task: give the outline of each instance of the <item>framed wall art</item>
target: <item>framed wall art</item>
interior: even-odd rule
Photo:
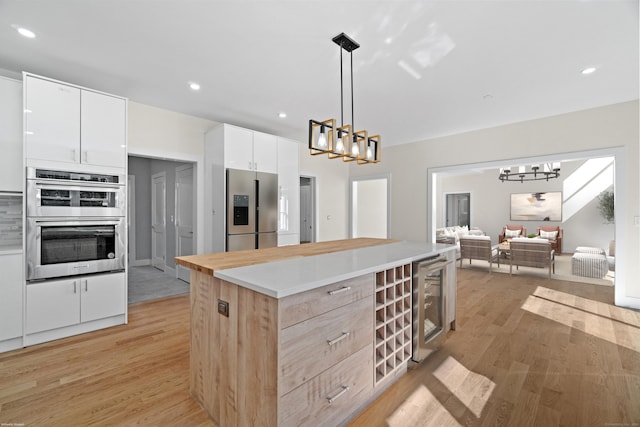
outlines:
[[[510,204],[510,217],[511,221],[562,221],[562,192],[538,192],[536,193],[512,193]]]

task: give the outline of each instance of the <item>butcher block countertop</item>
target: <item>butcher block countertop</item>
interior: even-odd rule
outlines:
[[[358,238],[305,244],[269,248],[207,254],[176,257],[174,262],[188,268],[208,274],[213,275],[215,271],[283,260],[324,254],[379,245],[392,243],[396,240],[369,238]]]

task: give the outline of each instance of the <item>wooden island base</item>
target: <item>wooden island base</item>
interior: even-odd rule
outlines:
[[[334,282],[298,293],[277,298],[213,276],[215,255],[227,257],[235,253],[196,256],[210,260],[196,269],[194,257],[180,257],[177,262],[191,268],[191,313],[190,392],[219,426],[334,426],[344,424],[407,370],[407,363],[411,356],[411,262],[406,262]],[[269,254],[252,251],[252,256],[241,258],[251,264],[257,259],[277,260],[277,249],[282,249],[283,258],[335,252],[345,247],[350,249],[392,242],[379,239],[355,239],[345,241],[266,249]]]

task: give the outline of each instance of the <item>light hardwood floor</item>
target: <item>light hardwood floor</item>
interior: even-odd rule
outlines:
[[[640,422],[640,313],[613,306],[613,287],[601,286],[459,269],[457,331],[450,333],[445,346],[424,362],[412,369],[354,420],[351,426],[568,426],[629,426]],[[0,424],[19,423],[30,426],[142,425],[147,426],[181,426],[214,425],[188,394],[189,296],[181,295],[130,306],[129,324],[11,352],[0,354]]]

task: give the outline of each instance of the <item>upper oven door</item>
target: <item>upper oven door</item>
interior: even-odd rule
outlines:
[[[124,186],[118,184],[92,183],[88,182],[80,184],[74,182],[29,179],[27,183],[27,217],[78,217],[95,216],[122,217],[125,213],[125,199]]]

